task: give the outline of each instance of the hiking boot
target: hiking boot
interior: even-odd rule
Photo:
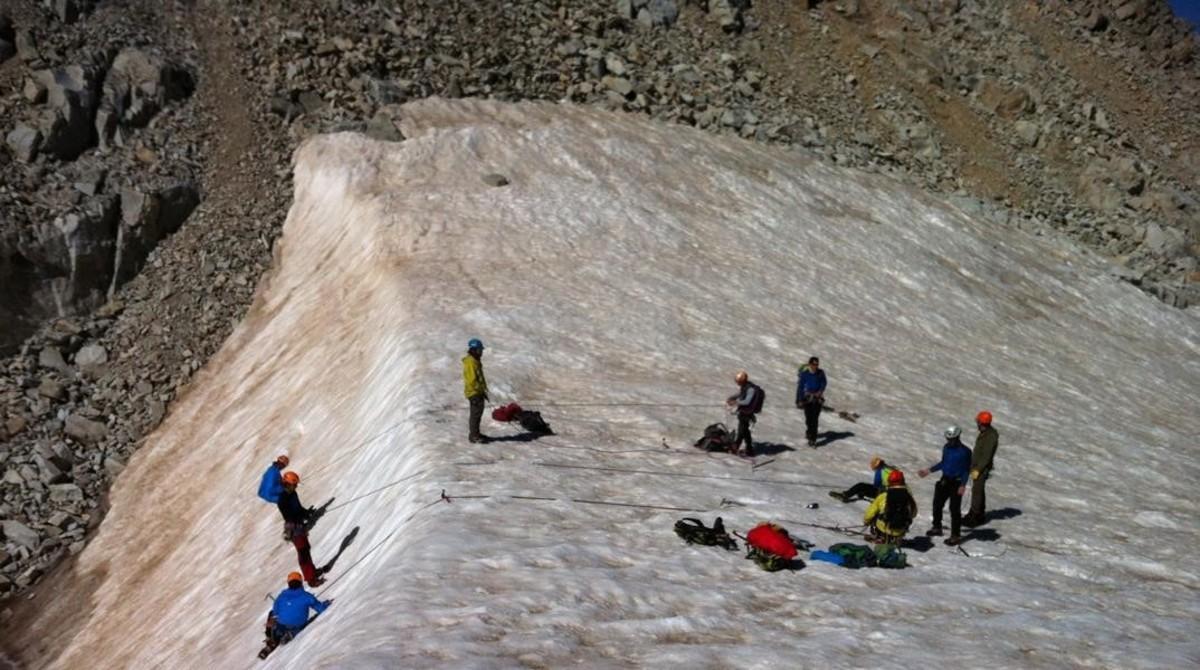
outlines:
[[[320,576],[315,576],[314,579],[308,582],[308,586],[311,588],[315,588],[320,586],[324,584],[326,580]]]
[[[961,537],[957,535],[953,535],[944,540],[944,544],[948,546],[955,546],[959,545],[962,541]]]
[[[943,532],[943,528],[940,526],[933,526],[924,534],[928,537],[942,536]]]
[[[844,492],[836,491],[829,491],[829,495],[839,501],[845,503],[850,502]]]
[[[807,443],[809,447],[811,447],[815,448],[816,446],[816,439],[811,437],[807,439]]]

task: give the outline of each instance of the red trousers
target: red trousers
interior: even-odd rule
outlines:
[[[314,586],[313,582],[317,577],[317,572],[311,556],[311,548],[306,533],[303,532],[293,533],[292,541],[296,549],[300,568],[305,580],[310,586]]]

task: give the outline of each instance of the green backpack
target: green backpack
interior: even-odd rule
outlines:
[[[906,555],[895,545],[882,544],[876,546],[875,550],[876,558],[876,564],[878,567],[891,569],[901,569],[907,567],[907,562]]]
[[[854,569],[866,567],[873,567],[877,565],[877,557],[875,552],[870,546],[850,543],[839,543],[831,546],[829,551],[843,558],[843,567]]]
[[[748,547],[746,558],[751,559],[761,568],[766,571],[771,572],[779,571],[784,569],[790,567],[791,561],[778,555],[767,552],[754,547]]]
[[[707,528],[700,519],[690,518],[679,519],[674,526],[675,533],[689,544],[698,544],[708,546],[720,546],[728,550],[737,550],[738,546],[736,540],[730,537],[724,528],[722,519],[717,517],[712,528]]]

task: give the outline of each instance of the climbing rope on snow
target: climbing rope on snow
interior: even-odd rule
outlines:
[[[443,490],[443,497],[449,502],[458,499],[472,499],[505,498],[516,500],[537,501],[547,501],[570,502],[584,504],[637,508],[692,512],[705,512],[706,510],[692,508],[647,504],[564,497],[515,495],[505,494],[461,495],[448,496]]]
[[[849,536],[861,538],[868,528],[868,524],[864,524],[853,526],[827,525],[783,519],[782,523],[804,526],[828,530],[841,533]]]
[[[344,502],[329,508],[325,511],[330,512],[339,509],[364,498],[372,496],[387,489],[426,473],[426,470],[422,470],[379,487],[373,490],[350,499]]]
[[[323,588],[317,595],[319,597],[331,588],[338,581],[360,564],[377,549],[398,532],[406,524],[422,512],[441,503],[449,503],[450,499],[445,494],[444,490],[439,498],[420,507],[405,518],[389,533],[369,548],[365,553],[333,579],[328,581]]]
[[[535,461],[531,464],[536,466],[554,468],[605,471],[673,477],[701,479],[710,479],[734,481],[748,481],[757,483],[787,485],[806,486],[816,488],[837,488],[836,484],[806,482],[797,480],[782,480],[747,477],[738,477],[715,475],[703,475],[697,474],[609,467],[577,465],[540,461]]]

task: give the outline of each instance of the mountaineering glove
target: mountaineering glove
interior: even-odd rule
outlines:
[[[970,476],[972,480],[976,480],[980,477],[980,473],[978,469],[974,469],[970,471]]]

